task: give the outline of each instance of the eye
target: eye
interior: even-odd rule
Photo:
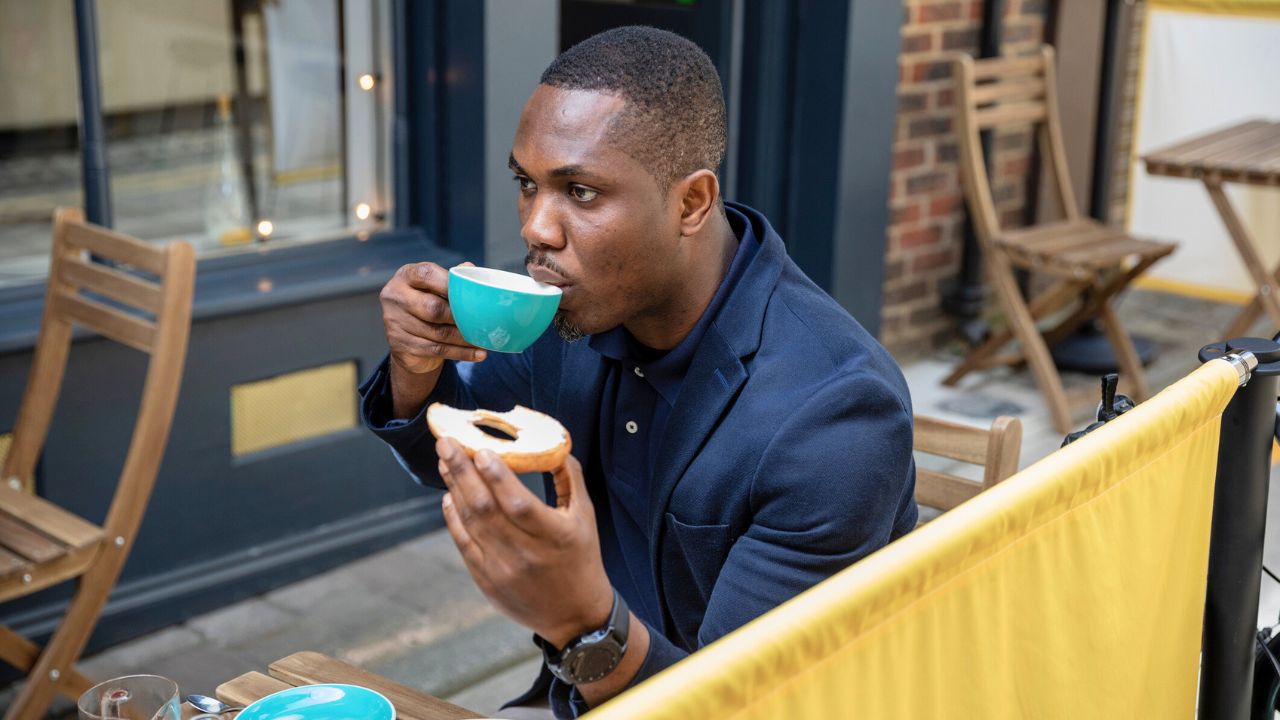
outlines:
[[[581,202],[589,202],[593,200],[599,195],[599,191],[579,185],[571,185],[569,188],[569,194],[575,199]]]
[[[536,190],[536,184],[528,177],[520,175],[515,175],[513,179],[515,180],[519,187],[520,192],[527,194],[531,193]]]

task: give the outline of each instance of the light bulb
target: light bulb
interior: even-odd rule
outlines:
[[[372,212],[369,203],[362,202],[355,205],[355,215],[360,220],[367,220],[370,216]]]
[[[371,91],[375,87],[376,79],[374,75],[370,73],[364,73],[358,79],[358,83],[361,89],[367,91]]]
[[[269,220],[263,219],[257,225],[257,230],[259,235],[264,238],[269,236],[273,233],[274,227],[273,223]]]

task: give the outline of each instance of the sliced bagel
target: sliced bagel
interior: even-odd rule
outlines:
[[[427,408],[426,421],[435,438],[454,438],[473,459],[480,450],[487,449],[499,456],[514,473],[537,472],[549,472],[561,466],[570,452],[571,440],[565,428],[552,417],[519,405],[506,412],[496,412],[488,410],[462,410],[439,403],[433,403]],[[493,436],[482,430],[482,426],[497,429],[511,436],[510,440]]]

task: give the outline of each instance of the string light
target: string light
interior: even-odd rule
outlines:
[[[355,215],[360,220],[367,220],[372,214],[371,206],[368,203],[362,202],[355,205]]]
[[[372,91],[376,84],[376,79],[374,75],[370,73],[364,73],[358,79],[358,83],[361,89],[368,91]]]
[[[269,220],[263,219],[257,225],[257,230],[260,237],[268,237],[274,232],[274,224]]]

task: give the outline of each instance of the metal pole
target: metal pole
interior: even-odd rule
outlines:
[[[984,297],[983,264],[981,251],[970,213],[966,210],[963,228],[961,265],[956,285],[944,300],[944,308],[958,319],[962,333],[968,341],[974,344],[980,342],[987,328],[980,318]],[[983,5],[983,16],[979,41],[979,58],[999,57],[1001,51],[1005,0],[990,0]],[[989,176],[993,167],[993,131],[985,130],[979,133],[982,154]]]
[[[95,0],[75,0],[75,20],[79,76],[80,138],[85,217],[88,221],[107,227],[112,226],[112,209],[110,199],[109,169],[107,160],[105,130],[103,121],[99,73],[96,12]]]
[[[1099,102],[1095,119],[1096,129],[1090,203],[1090,215],[1104,223],[1108,222],[1115,139],[1113,116],[1117,99],[1117,84],[1122,43],[1120,28],[1125,3],[1120,0],[1108,0],[1104,29],[1102,65],[1099,86]]]
[[[1247,720],[1250,711],[1256,633],[1270,469],[1270,456],[1275,427],[1277,390],[1280,371],[1280,345],[1266,339],[1242,338],[1201,349],[1201,360],[1244,351],[1252,352],[1260,363],[1226,408],[1222,418],[1213,510],[1203,636],[1199,706],[1200,717],[1230,720]]]

